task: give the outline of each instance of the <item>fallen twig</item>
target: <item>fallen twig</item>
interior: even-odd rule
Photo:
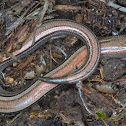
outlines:
[[[41,16],[38,23],[37,24],[33,33],[33,39],[32,44],[36,43],[35,42],[35,36],[37,28],[41,26],[43,19],[47,10],[48,10],[49,2],[48,0],[45,0],[44,7],[43,5],[43,9],[42,12],[40,8],[41,13],[40,14]]]
[[[10,125],[20,116],[21,116],[22,112],[20,112],[20,113],[16,115],[13,119],[8,122],[5,126],[9,126]]]
[[[16,61],[20,62],[20,60],[15,56],[13,54],[6,51],[3,51],[5,54]]]
[[[71,11],[69,10],[74,11],[78,11],[83,9],[79,6],[66,5],[56,5],[54,8],[54,10],[66,10]]]
[[[32,7],[35,5],[35,2],[31,4],[28,9],[24,12],[20,18],[19,18],[9,27],[8,28],[7,32],[4,34],[7,35],[17,27],[23,22],[25,21],[23,19],[24,17],[31,8]]]
[[[82,96],[82,90],[81,92],[82,86],[82,82],[79,82],[75,85],[77,86],[79,95],[81,99],[83,105],[87,111],[90,115],[94,115],[94,114],[90,109],[89,111],[88,107],[85,102],[84,98]]]
[[[126,12],[126,7],[121,6],[116,4],[111,1],[110,0],[107,4],[107,5],[119,10],[119,11]],[[102,2],[106,3],[106,0],[99,0]]]

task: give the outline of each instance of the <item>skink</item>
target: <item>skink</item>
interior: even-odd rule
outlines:
[[[41,97],[45,94],[52,89],[58,85],[54,84],[53,85],[45,82],[36,81],[32,86],[25,90],[21,93],[14,96],[9,95],[5,97],[6,96],[0,96],[0,112],[2,112],[6,113],[18,111],[23,109],[29,106],[35,102]],[[66,75],[72,72],[72,71],[75,67],[76,66],[80,67],[81,66],[85,63],[87,55],[87,50],[83,47],[76,52],[63,64],[45,76],[46,77],[57,77]],[[117,45],[118,45],[118,42],[107,42],[107,41],[101,43],[101,54],[104,54],[104,57],[110,57],[108,56],[115,57],[113,56],[120,57],[124,57],[126,54],[126,46],[125,42],[120,42],[119,48]],[[32,49],[35,46],[30,47],[32,43],[32,37],[30,37],[26,42],[22,48],[14,53],[15,54],[19,54],[18,56],[20,57],[20,52],[26,50],[25,55],[21,56],[22,57],[28,54],[26,49],[29,47]],[[43,38],[43,32],[41,28],[37,30],[36,37],[36,41],[38,41],[42,36]],[[52,23],[57,23],[60,28],[60,24],[62,21],[57,21]],[[64,25],[67,25],[65,21],[63,21],[64,23]],[[115,50],[115,47],[118,47],[118,50]],[[11,60],[11,64],[13,62],[11,59],[7,60],[7,61]],[[49,25],[51,25],[52,22],[49,22]],[[104,53],[108,51],[108,53]],[[5,68],[9,65],[3,67],[5,67]],[[73,24],[76,25],[76,24],[77,23]],[[124,38],[126,38],[125,35]],[[8,63],[6,61],[4,62]],[[80,26],[82,27],[81,24]],[[103,51],[106,50],[105,52]],[[123,41],[125,41],[124,39]],[[6,58],[4,59],[6,60]]]
[[[23,109],[29,106],[34,103],[48,92],[52,89],[58,85],[54,84],[50,84],[45,82],[42,82],[38,80],[31,86],[27,89],[25,90],[21,93],[14,96],[0,96],[0,112],[6,113],[15,112]],[[76,52],[65,62],[60,66],[55,69],[49,73],[44,76],[47,77],[57,77],[66,75],[72,72],[76,65],[79,67],[80,66],[82,66],[86,59],[85,54],[84,56],[84,52],[87,52],[83,50],[82,51],[83,47]],[[81,57],[83,58],[80,58]]]
[[[125,44],[126,46],[126,40],[125,36],[126,35],[122,36],[122,39],[121,41],[123,41],[123,43],[119,41],[121,38],[121,37],[114,37],[110,39],[110,37],[109,37],[105,40],[106,39],[102,40],[102,39],[98,42],[101,42],[101,46],[102,58],[104,57],[105,58],[119,58],[119,57],[121,58],[126,57],[126,49]],[[81,69],[82,70],[84,70],[78,74],[77,75],[73,74],[69,76],[60,78],[48,78],[40,77],[38,78],[39,80],[51,83],[56,83],[60,84],[64,83],[62,84],[69,83],[78,82],[78,81],[86,79],[90,74],[91,76],[90,72],[89,75],[86,74],[87,73],[88,73],[88,71]],[[84,74],[85,74],[88,76],[87,77],[85,76],[84,78]],[[111,43],[108,42],[111,40]],[[115,44],[116,42],[116,46]],[[86,71],[86,73],[85,73],[85,71]],[[90,65],[89,66],[90,68]]]
[[[88,57],[86,62],[82,67],[81,69],[74,73],[69,76],[53,79],[53,82],[56,83],[61,84],[61,83],[65,84],[75,83],[81,80],[83,80],[87,78],[93,73],[97,66],[100,58],[100,47],[97,39],[93,32],[85,26],[83,26],[79,24],[69,21],[65,21],[61,20],[58,21],[54,20],[55,21],[44,23],[42,26],[36,33],[35,39],[36,37],[36,43],[25,51],[16,56],[19,58],[22,58],[36,50],[42,45],[48,41],[51,37],[54,37],[62,34],[71,35],[78,37],[87,47],[88,53]],[[7,66],[13,63],[14,61],[13,59],[9,59],[4,62],[0,64],[0,72],[4,70]],[[47,77],[46,79],[43,80],[47,80]]]

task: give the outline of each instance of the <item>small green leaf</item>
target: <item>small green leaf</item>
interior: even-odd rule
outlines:
[[[100,111],[95,114],[97,118],[98,119],[102,120],[103,119],[106,117],[106,113],[104,113],[101,111]]]
[[[103,120],[107,120],[111,121],[118,120],[113,117],[106,117],[106,113],[104,113],[101,111],[100,111],[95,114],[95,115],[97,119],[101,120],[105,119]]]

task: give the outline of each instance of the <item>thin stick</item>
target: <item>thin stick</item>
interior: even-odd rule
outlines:
[[[107,3],[107,5],[119,10],[119,11],[126,12],[126,7],[123,7],[114,3],[110,1]],[[104,0],[99,0],[102,2],[106,3],[106,1]]]
[[[79,95],[81,99],[83,105],[87,111],[90,115],[94,115],[94,113],[90,110],[88,108],[88,106],[87,106],[85,101],[83,97],[82,96],[82,89],[81,91],[82,87],[82,82],[80,81],[75,85],[77,86]]]

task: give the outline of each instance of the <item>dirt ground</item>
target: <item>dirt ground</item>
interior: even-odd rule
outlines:
[[[60,85],[50,91],[46,94],[40,99],[32,105],[27,108],[18,112],[10,113],[6,114],[4,113],[0,113],[0,126],[105,126],[125,126],[126,124],[126,59],[112,58],[110,59],[101,59],[97,69],[89,78],[82,82],[83,86],[80,94],[77,86],[75,85]],[[105,0],[107,2],[105,3],[98,0],[50,0],[48,8],[44,11],[44,0],[37,0],[33,6],[29,9],[27,14],[23,17],[21,22],[11,30],[10,26],[18,19],[22,16],[31,3],[33,3],[33,0],[23,0],[22,2],[18,0],[2,0],[0,3],[0,22],[0,43],[1,51],[10,53],[18,49],[22,46],[25,41],[34,30],[39,23],[39,21],[56,19],[68,19],[85,25],[91,29],[94,32],[98,39],[103,38],[103,39],[109,36],[119,36],[126,35],[126,12],[119,11],[119,10],[109,6],[109,0]],[[33,53],[29,56],[29,59],[25,58],[20,61],[20,65],[17,65],[14,69],[12,65],[8,67],[4,70],[6,76],[8,76],[12,79],[7,80],[5,85],[1,84],[6,90],[13,91],[19,91],[23,88],[31,84],[35,78],[25,79],[27,73],[32,70],[35,71],[34,64],[39,62],[39,53],[41,52],[44,60],[45,66],[44,65],[42,74],[46,74],[57,67],[64,62],[65,59],[69,57],[82,46],[82,42],[76,38],[72,36],[63,36],[50,41],[38,50]],[[126,7],[126,0],[110,0],[112,2],[121,6]],[[37,13],[37,9],[41,9],[45,17],[41,19],[39,13],[35,15],[32,14]],[[84,105],[80,95],[83,97],[84,100],[89,110],[96,114],[91,115]],[[21,36],[16,38],[17,33],[23,26],[27,27],[24,31],[20,32]],[[6,15],[2,15],[5,9],[6,11]],[[0,59],[4,55],[0,54]],[[12,59],[12,57],[8,54]],[[30,61],[31,59],[32,63]]]

